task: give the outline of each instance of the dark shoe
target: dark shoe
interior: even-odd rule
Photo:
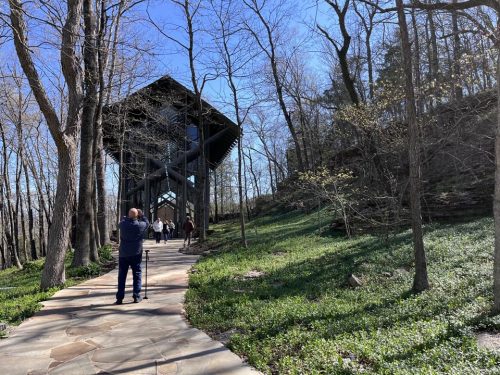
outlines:
[[[138,303],[142,301],[144,299],[140,296],[138,297],[134,297],[134,303]]]
[[[120,305],[124,302],[122,300],[116,300],[115,305]]]

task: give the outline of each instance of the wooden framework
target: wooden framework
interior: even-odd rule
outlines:
[[[208,229],[208,208],[204,218],[199,217],[201,200],[200,195],[205,193],[205,205],[210,206],[210,196],[209,171],[217,168],[235,144],[239,135],[238,126],[204,100],[202,104],[203,124],[199,124],[197,111],[193,110],[195,98],[192,92],[169,76],[165,76],[106,109],[104,125],[104,143],[107,153],[120,165],[119,210],[121,215],[125,215],[130,207],[140,207],[151,221],[156,219],[158,211],[162,206],[167,205],[173,209],[174,217],[170,218],[176,222],[176,228],[180,228],[187,214],[192,215],[199,224],[204,219]],[[204,192],[200,190],[199,177],[202,167],[207,175]],[[205,141],[201,146],[198,137],[200,126],[204,126]],[[204,163],[201,159],[201,147],[205,147],[206,159]]]

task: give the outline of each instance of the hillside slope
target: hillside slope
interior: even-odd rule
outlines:
[[[475,335],[479,330],[500,330],[500,316],[488,316],[492,290],[493,223],[489,217],[459,224],[434,224],[425,228],[425,241],[428,255],[431,290],[416,296],[410,293],[413,270],[410,231],[396,233],[388,239],[367,235],[351,239],[320,232],[322,224],[328,222],[323,214],[314,213],[309,215],[292,214],[258,219],[249,225],[250,245],[246,251],[238,245],[237,228],[234,224],[219,225],[210,241],[218,250],[201,259],[191,274],[186,309],[191,322],[221,340],[228,342],[229,347],[263,372],[277,374],[500,374],[500,354],[478,349]],[[351,272],[361,278],[364,286],[353,288],[348,286],[347,279]]]

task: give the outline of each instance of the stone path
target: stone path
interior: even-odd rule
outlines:
[[[33,317],[22,323],[9,338],[0,341],[0,375],[51,374],[77,375],[102,374],[174,374],[203,375],[214,374],[255,375],[259,373],[243,363],[241,359],[218,342],[213,340],[200,330],[190,327],[182,315],[184,295],[188,284],[187,270],[197,261],[197,256],[178,254],[181,241],[175,240],[166,245],[157,245],[149,240],[144,246],[150,250],[148,299],[138,304],[131,303],[131,275],[129,271],[127,294],[122,306],[113,305],[117,275],[116,270],[100,277],[60,291],[44,304],[44,308]]]

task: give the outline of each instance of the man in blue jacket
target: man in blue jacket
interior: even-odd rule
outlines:
[[[118,290],[116,294],[116,304],[122,304],[125,293],[126,280],[129,267],[132,269],[133,279],[133,293],[134,303],[138,303],[143,300],[140,294],[141,290],[141,268],[143,244],[144,237],[147,232],[149,225],[148,219],[142,215],[142,211],[135,208],[131,208],[128,213],[128,217],[124,217],[123,220],[119,223],[120,233],[119,261],[118,282]]]

